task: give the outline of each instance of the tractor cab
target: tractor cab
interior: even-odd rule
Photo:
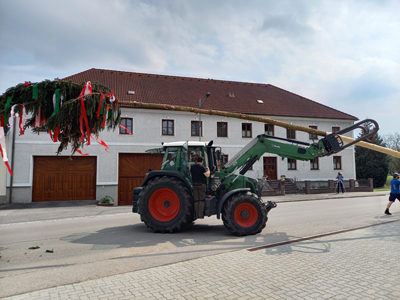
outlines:
[[[198,156],[204,156],[204,167],[208,166],[210,168],[211,174],[207,182],[207,193],[213,193],[209,187],[214,185],[215,172],[220,169],[221,157],[221,148],[212,146],[213,142],[189,141],[183,141],[177,142],[164,143],[161,148],[147,150],[148,153],[164,153],[163,163],[162,161],[161,171],[173,171],[181,173],[192,186],[192,181],[190,171],[191,166],[196,163]]]

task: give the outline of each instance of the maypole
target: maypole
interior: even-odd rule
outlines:
[[[169,105],[138,102],[134,102],[120,101],[119,104],[123,106],[132,107],[137,107],[153,109],[159,109],[189,112],[199,114],[203,114],[221,116],[229,118],[235,118],[259,122],[266,123],[297,131],[301,131],[320,136],[325,136],[331,133],[320,130],[311,128],[304,126],[298,125],[276,120],[270,118],[245,114],[213,110],[193,108],[194,107],[188,107]],[[400,158],[400,152],[390,149],[371,143],[361,141],[354,144],[355,145],[390,155],[394,157]],[[346,136],[340,135],[341,138],[344,142],[349,143],[353,142],[355,139]]]

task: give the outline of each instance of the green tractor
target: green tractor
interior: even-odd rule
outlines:
[[[308,160],[337,153],[359,141],[375,135],[378,129],[377,123],[372,120],[365,120],[338,132],[331,134],[312,144],[261,134],[254,139],[225,164],[221,165],[222,153],[221,148],[214,146],[212,141],[208,143],[196,141],[164,143],[161,148],[148,150],[149,153],[164,153],[164,157],[161,170],[150,171],[141,185],[133,190],[133,213],[139,213],[142,221],[155,232],[168,233],[176,232],[188,225],[192,224],[196,219],[190,168],[200,154],[204,159],[204,166],[208,166],[211,173],[207,181],[203,215],[209,217],[215,214],[218,219],[222,218],[224,224],[228,231],[237,236],[253,235],[261,232],[266,225],[268,212],[277,205],[271,201],[263,202],[261,198],[262,187],[256,179],[244,176],[254,163],[261,158],[264,153],[273,153],[280,156],[300,160]],[[375,124],[375,129],[364,133],[352,143],[344,144],[339,135],[357,128],[363,129],[363,123]]]

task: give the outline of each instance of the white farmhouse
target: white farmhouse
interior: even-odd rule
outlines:
[[[9,146],[8,150],[10,162],[14,158],[14,174],[12,180],[12,203],[20,202],[100,199],[106,195],[112,196],[120,206],[132,204],[132,189],[140,185],[149,168],[158,169],[163,157],[145,153],[147,149],[158,147],[164,142],[195,140],[199,140],[199,115],[185,112],[127,107],[122,107],[122,127],[114,132],[103,131],[99,137],[110,147],[108,153],[102,145],[94,144],[81,150],[89,156],[75,154],[70,161],[70,149],[62,151],[62,155],[56,156],[58,143],[53,143],[46,132],[42,132],[38,135],[28,131],[24,135],[12,137],[12,129],[7,137]],[[136,73],[95,69],[91,69],[64,79],[79,83],[89,81],[98,82],[112,89],[120,100],[194,107],[199,108],[199,98],[203,103],[207,92],[211,93],[202,108],[262,116],[331,132],[351,126],[358,118],[269,84],[264,84]],[[355,179],[355,163],[353,146],[335,155],[317,159],[311,162],[290,160],[266,153],[246,175],[257,178],[267,175],[272,179],[284,176],[298,180],[326,180],[335,178],[338,170],[344,173],[347,179]],[[257,135],[265,133],[279,137],[296,139],[305,142],[312,142],[310,134],[302,132],[295,132],[273,125],[208,115],[201,115],[202,141],[214,140],[214,145],[222,146],[226,161],[234,155]],[[11,177],[7,174],[7,197],[0,198],[5,202],[9,202]],[[12,155],[14,145],[14,157]]]

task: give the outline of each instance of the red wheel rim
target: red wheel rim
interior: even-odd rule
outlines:
[[[167,188],[163,188],[154,192],[151,196],[149,200],[149,210],[152,216],[157,220],[162,222],[166,222],[170,221],[175,218],[179,211],[180,207],[180,202],[178,197],[176,193],[171,190]]]
[[[241,203],[243,204],[238,205],[234,213],[234,217],[237,224],[242,227],[249,227],[253,226],[256,222],[258,218],[258,212],[255,206],[249,203]]]

